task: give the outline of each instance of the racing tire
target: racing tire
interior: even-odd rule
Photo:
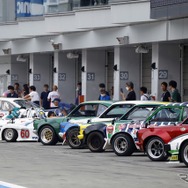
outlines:
[[[18,138],[18,134],[16,130],[14,129],[8,128],[4,130],[3,133],[3,138],[8,142],[16,142],[17,138]]]
[[[102,133],[98,132],[93,132],[89,134],[87,140],[87,145],[91,152],[102,152],[104,151],[103,147],[105,143],[104,137]]]
[[[152,138],[147,142],[146,147],[146,152],[148,157],[153,161],[163,161],[167,160],[168,156],[165,151],[164,148],[164,143],[162,139],[158,137],[154,137]]]
[[[52,127],[47,125],[47,126],[42,127],[39,133],[39,138],[40,142],[44,145],[57,145],[55,144],[59,141],[58,140],[57,136],[53,128]]]
[[[83,142],[82,141],[78,139],[79,129],[80,128],[75,127],[77,128],[73,128],[67,131],[66,136],[66,141],[69,146],[73,149],[80,149],[84,147],[83,144]]]
[[[133,139],[129,136],[125,134],[118,134],[113,138],[112,142],[112,146],[113,150],[117,156],[128,156],[132,155],[132,154],[136,149]]]
[[[188,142],[185,142],[182,146],[180,153],[182,162],[187,166],[188,166]]]

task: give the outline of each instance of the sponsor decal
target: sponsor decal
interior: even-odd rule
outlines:
[[[114,129],[115,128],[111,125],[110,124],[107,128],[107,130],[108,134],[112,134]]]
[[[180,128],[181,131],[183,132],[187,129],[184,127]]]

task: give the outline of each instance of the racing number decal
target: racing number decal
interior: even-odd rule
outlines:
[[[21,134],[20,132],[21,136],[21,138],[29,138],[30,135],[29,130],[21,130]]]

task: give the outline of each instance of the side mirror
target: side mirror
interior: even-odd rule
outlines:
[[[112,121],[112,125],[114,125],[116,120],[115,117]]]
[[[87,124],[91,123],[91,119],[88,119]]]
[[[145,128],[147,128],[151,123],[151,121],[149,121],[145,123]]]
[[[67,122],[71,121],[70,120],[70,118],[67,118]]]

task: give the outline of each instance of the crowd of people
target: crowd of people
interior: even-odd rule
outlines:
[[[161,85],[162,94],[160,100],[164,102],[181,102],[181,96],[177,88],[177,82],[173,80],[171,80],[168,85],[166,82],[162,82]],[[127,82],[125,87],[127,91],[127,95],[123,92],[123,88],[120,89],[120,95],[123,101],[124,100],[128,101],[132,100],[136,100],[136,93],[134,90],[134,84],[131,82]],[[146,87],[142,86],[141,88],[140,86],[140,100],[143,101],[155,100],[155,96],[149,95]],[[107,92],[105,88],[105,84],[101,83],[99,86],[100,95],[98,100],[111,100],[111,98],[109,92]],[[168,90],[169,87],[169,92]]]
[[[52,91],[49,90],[49,87],[46,83],[43,87],[43,90],[39,96],[39,94],[36,90],[36,86],[29,86],[26,84],[23,85],[23,89],[21,91],[19,83],[15,83],[14,86],[10,85],[8,87],[8,91],[4,92],[3,96],[9,98],[23,98],[32,102],[44,108],[45,109],[49,109],[58,108],[59,110],[56,114],[66,115],[67,114],[67,110],[69,110],[75,107],[73,104],[69,104],[61,102],[61,98],[56,85],[53,86]],[[161,85],[162,94],[160,100],[164,102],[181,102],[181,96],[177,88],[177,82],[173,80],[171,80],[168,85],[166,82],[162,82]],[[131,82],[127,82],[125,86],[126,90],[127,90],[127,94],[124,93],[123,88],[120,89],[120,95],[123,101],[124,100],[136,100],[136,93],[134,90],[134,84]],[[99,86],[99,95],[98,100],[113,100],[113,98],[111,97],[109,92],[107,91],[104,83],[100,83]],[[142,86],[140,89],[140,100],[143,101],[156,100],[153,96],[148,94],[147,88]],[[79,96],[81,96],[82,92],[81,88],[82,88],[81,82],[78,82],[76,90],[77,95],[76,93],[75,105],[79,105]],[[50,112],[49,115],[50,117],[55,115],[54,112]],[[113,95],[113,90],[111,94]]]

